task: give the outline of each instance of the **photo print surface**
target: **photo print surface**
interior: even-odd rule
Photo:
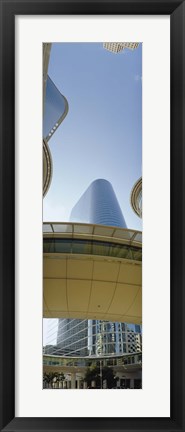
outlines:
[[[133,389],[138,390],[142,388],[142,42],[65,43],[43,43],[43,389],[63,390],[76,389],[113,389],[122,390]]]

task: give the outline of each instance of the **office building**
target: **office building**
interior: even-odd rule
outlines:
[[[131,354],[137,352],[141,352],[142,348],[142,334],[140,325],[116,322],[109,322],[101,320],[60,319],[58,320],[54,319],[49,321],[48,330],[47,344],[44,348],[44,354],[53,355],[59,355],[71,357],[100,356],[113,355],[117,355],[126,353]]]
[[[81,222],[97,224],[127,228],[123,215],[116,196],[111,183],[104,179],[98,179],[93,181],[87,189],[73,208],[71,212],[70,219],[71,222]]]
[[[114,52],[112,53],[117,53],[124,50],[126,48],[131,50],[135,50],[139,45],[139,43],[133,42],[106,42],[108,43],[103,43],[103,47],[109,51]]]
[[[44,69],[43,92],[43,96],[44,100],[43,107],[43,195],[45,196],[49,188],[51,182],[52,174],[52,159],[48,143],[66,116],[68,112],[68,104],[67,100],[61,93],[48,75],[46,77],[46,65]],[[49,59],[49,55],[51,47],[50,46],[46,48],[46,53],[44,57],[45,60],[44,65],[46,64],[48,66]],[[50,43],[45,45],[51,45]]]
[[[88,348],[88,320],[74,319],[59,319],[58,327],[57,332],[57,351],[69,356],[70,355],[85,356],[89,355]]]

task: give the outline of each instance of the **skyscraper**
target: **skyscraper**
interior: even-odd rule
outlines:
[[[141,327],[138,325],[133,325],[117,322],[111,322],[100,320],[59,319],[58,325],[57,342],[56,351],[64,355],[97,355],[118,354],[128,352],[141,351]],[[98,224],[126,228],[126,223],[114,191],[112,185],[106,179],[98,179],[93,181],[73,208],[71,212],[70,221]]]
[[[57,350],[61,351],[63,355],[69,355],[74,356],[72,355],[86,356],[89,354],[88,347],[88,320],[74,319],[59,319],[58,325],[57,338]]]
[[[104,48],[114,53],[117,53],[127,48],[131,50],[132,50],[136,49],[139,45],[139,43],[133,42],[106,42],[108,43],[104,43],[103,46]]]
[[[70,221],[75,222],[81,222],[97,224],[101,224],[111,226],[115,226],[125,228],[127,228],[123,215],[116,196],[111,183],[104,179],[98,179],[93,181],[87,189],[73,208],[70,217]]]
[[[52,159],[48,143],[51,138],[62,122],[66,116],[68,112],[68,103],[65,97],[60,92],[46,72],[47,66],[44,69],[43,94],[44,101],[43,106],[43,163],[43,196],[47,193],[50,185],[52,174]],[[49,58],[50,46],[45,48],[44,64],[48,65]],[[51,45],[50,43],[45,45]]]

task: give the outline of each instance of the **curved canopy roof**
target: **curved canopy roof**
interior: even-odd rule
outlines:
[[[44,287],[44,317],[49,318],[66,318],[97,319],[141,324],[142,320],[142,264],[141,259],[137,259],[141,254],[141,238],[139,242],[136,237],[142,234],[137,231],[134,231],[112,227],[83,224],[53,224],[44,224],[44,231],[51,229],[51,231],[44,234],[44,243],[48,244],[48,239],[59,239],[61,244],[67,240],[71,243],[68,252],[55,249],[45,249],[43,265]],[[71,247],[79,238],[84,244],[84,240],[91,242],[91,246],[95,242],[95,247],[91,249],[91,253],[86,253],[82,252],[81,245],[76,247]],[[111,253],[112,249],[117,247],[119,245],[119,250],[125,247],[136,250],[136,255],[127,254],[125,258]],[[97,253],[97,237],[100,244],[103,239],[103,250],[101,244],[99,249],[100,253]],[[89,230],[91,234],[85,233]]]

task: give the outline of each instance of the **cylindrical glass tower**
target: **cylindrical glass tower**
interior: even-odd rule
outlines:
[[[97,224],[101,224],[111,226],[117,226],[123,228],[127,228],[126,223],[124,218],[116,196],[112,186],[110,182],[104,179],[98,179],[93,181],[87,189],[73,208],[71,212],[70,219],[71,222],[80,222]]]

